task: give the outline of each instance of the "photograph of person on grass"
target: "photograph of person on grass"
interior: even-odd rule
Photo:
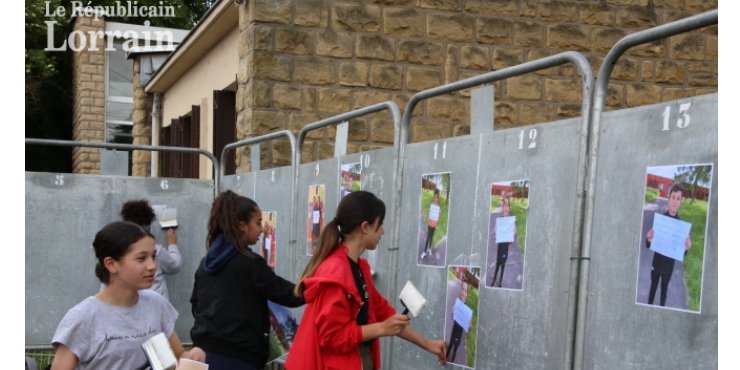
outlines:
[[[451,172],[428,174],[423,175],[421,180],[419,233],[417,247],[417,264],[429,266],[444,267],[446,263],[447,239],[447,230],[449,213],[450,183]]]
[[[307,229],[307,237],[306,254],[312,256],[318,245],[319,235],[324,223],[324,203],[326,192],[324,184],[318,184],[309,186],[308,193],[308,206]]]
[[[339,182],[340,196],[339,200],[354,191],[362,190],[361,183],[361,178],[362,166],[360,162],[350,163],[340,165]]]
[[[481,270],[479,266],[450,265],[447,270],[445,329],[444,337],[447,344],[447,362],[468,368],[475,368],[477,336],[478,311],[480,274]]]
[[[523,286],[525,245],[526,241],[526,228],[529,200],[529,180],[521,180],[497,182],[491,185],[491,193],[489,207],[489,229],[487,241],[487,254],[485,276],[485,287],[521,290]]]
[[[709,164],[648,167],[646,173],[644,199],[639,247],[636,295],[635,303],[692,312],[701,312],[701,297],[705,243],[713,165]]]

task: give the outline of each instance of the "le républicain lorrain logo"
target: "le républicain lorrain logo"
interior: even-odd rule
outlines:
[[[174,38],[172,32],[168,30],[156,30],[152,31],[146,30],[139,32],[133,30],[119,31],[101,30],[87,32],[76,30],[70,33],[67,39],[58,46],[54,44],[54,38],[55,26],[59,23],[55,20],[45,21],[47,28],[47,45],[44,51],[64,51],[68,48],[74,51],[87,50],[95,51],[104,46],[107,51],[115,50],[114,38],[125,39],[122,45],[123,51],[130,51],[137,43],[136,39],[144,38],[146,48],[151,45],[151,39],[160,44],[167,44],[172,45]],[[115,1],[115,5],[91,5],[91,1],[71,1],[71,13],[68,17],[92,17],[96,19],[100,17],[175,17],[175,9],[174,5],[164,5],[164,1],[159,1],[159,5],[144,6],[138,4],[138,1]],[[67,9],[63,6],[59,6],[54,9],[51,8],[51,1],[45,1],[45,17],[67,17]],[[150,21],[144,21],[144,27],[150,27]],[[106,45],[97,45],[101,37]]]

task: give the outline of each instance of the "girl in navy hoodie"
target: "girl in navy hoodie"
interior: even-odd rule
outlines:
[[[207,251],[196,272],[191,301],[194,325],[190,332],[193,344],[205,350],[209,370],[255,370],[264,368],[268,354],[270,327],[267,300],[289,307],[295,307],[305,304],[304,300],[293,294],[294,284],[275,274],[262,257],[247,247],[256,243],[262,231],[261,210],[253,200],[228,190],[218,195],[213,203],[208,224]]]

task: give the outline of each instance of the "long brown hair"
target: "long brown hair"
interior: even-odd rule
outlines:
[[[312,276],[321,264],[333,251],[342,239],[344,235],[348,235],[364,222],[373,223],[377,219],[379,220],[378,227],[382,225],[385,215],[385,206],[383,202],[372,193],[365,191],[355,191],[343,197],[337,209],[335,218],[328,223],[321,232],[317,248],[305,269],[299,281],[296,285],[294,291],[297,296],[302,296],[304,288],[302,283],[304,279]]]
[[[206,248],[208,249],[219,234],[223,234],[224,238],[229,242],[241,253],[250,257],[249,249],[241,243],[240,239],[239,220],[248,224],[255,212],[259,211],[259,207],[255,201],[251,199],[237,194],[230,190],[221,193],[214,199],[208,223],[208,231]]]

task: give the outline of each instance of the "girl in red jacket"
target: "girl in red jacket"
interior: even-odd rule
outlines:
[[[328,223],[320,235],[318,248],[312,257],[296,287],[296,294],[304,297],[307,303],[303,316],[286,363],[287,370],[336,369],[371,370],[380,368],[379,344],[377,338],[384,336],[398,336],[436,355],[441,364],[445,364],[446,344],[441,340],[429,340],[410,327],[408,316],[397,314],[387,301],[376,289],[371,278],[369,263],[360,257],[365,250],[375,250],[382,235],[386,205],[369,191],[356,191],[342,198],[334,219]]]

